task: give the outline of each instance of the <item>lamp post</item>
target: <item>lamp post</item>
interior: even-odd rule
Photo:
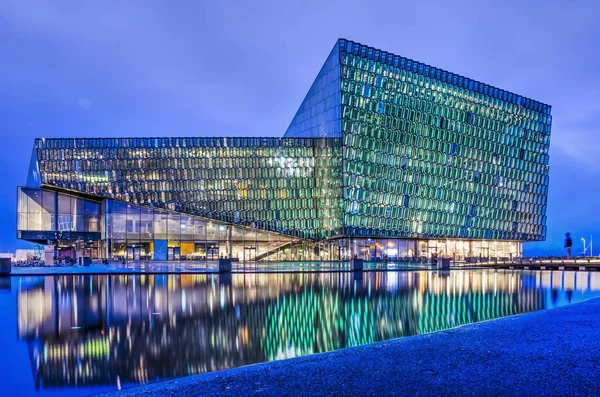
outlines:
[[[583,255],[585,258],[586,254],[586,250],[587,252],[586,246],[586,242],[584,238],[581,238],[581,239],[583,243]]]

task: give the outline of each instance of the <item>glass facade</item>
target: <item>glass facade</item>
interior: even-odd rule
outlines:
[[[347,235],[380,235],[434,238],[443,237],[477,239],[541,240],[545,238],[545,217],[548,187],[548,151],[550,136],[550,107],[465,78],[358,44],[339,40],[342,90],[345,224]]]
[[[100,219],[100,201],[87,199],[65,194],[60,194],[56,191],[44,190],[37,188],[18,188],[18,210],[17,229],[35,232],[84,233],[100,233],[101,224]]]
[[[446,239],[442,240],[426,239],[367,238],[348,238],[348,255],[354,255],[366,261],[405,261],[415,258],[427,259],[434,257],[446,257],[461,261],[471,258],[497,258],[508,259],[521,256],[521,244],[511,241],[477,240],[458,239],[454,240]]]
[[[99,203],[105,216],[101,250],[109,256],[153,259],[206,258],[223,255],[259,261],[280,245],[291,254],[293,245],[310,244],[302,250],[304,259],[346,259],[354,255],[375,259],[429,256],[435,254],[455,257],[520,255],[520,242],[546,239],[546,208],[549,179],[548,154],[552,111],[548,105],[412,60],[340,38],[329,55],[283,138],[172,138],[36,139],[27,184],[29,188],[38,187],[43,197],[48,188],[80,194],[81,199]],[[33,232],[45,229],[44,222],[52,223],[50,231],[59,232],[60,207],[53,214],[21,209],[33,200],[23,189],[19,194],[19,237],[37,241]],[[85,212],[70,212],[75,220],[85,222]],[[276,242],[262,249],[250,242]],[[83,224],[77,226],[77,232],[89,233]]]
[[[340,65],[339,49],[337,44],[330,54],[306,96],[300,107],[284,135],[286,137],[308,137],[312,138],[325,137],[333,137],[338,138],[342,137],[341,124],[342,111],[341,104]]]
[[[298,260],[309,259],[303,257],[302,241],[276,233],[263,231],[252,228],[235,225],[144,206],[138,206],[114,200],[106,200],[106,231],[105,240],[113,259],[142,260],[215,260],[222,257],[238,259],[242,261],[271,260]]]
[[[321,239],[340,234],[342,211],[340,170],[341,166],[341,151],[339,139],[230,138],[124,138],[120,139],[37,139],[36,145],[41,184],[50,185],[103,197],[108,197],[134,204],[144,204],[175,211],[307,239]]]
[[[430,238],[505,239],[526,241],[545,239],[545,216],[548,186],[548,151],[550,136],[550,107],[498,89],[410,60],[341,39],[338,44],[340,53],[343,126],[345,226],[347,235],[381,235]]]
[[[224,257],[237,259],[241,261],[282,261],[339,260],[337,242],[334,250],[331,243],[316,243],[276,233],[152,207],[143,205],[136,205],[113,199],[97,201],[81,198],[75,193],[39,188],[19,188],[18,228],[19,238],[44,243],[58,243],[58,259],[88,256],[98,259],[128,260],[132,261],[147,260],[194,260],[209,261]]]

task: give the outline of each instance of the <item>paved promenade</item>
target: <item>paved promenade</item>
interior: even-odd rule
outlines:
[[[600,298],[574,305],[475,324],[437,333],[412,337],[290,360],[262,364],[164,382],[108,394],[112,397],[145,396],[373,396],[400,395],[439,396],[600,396]]]
[[[114,262],[107,265],[103,264],[93,264],[89,266],[39,267],[13,267],[10,275],[17,276],[70,275],[85,274],[166,274],[193,273],[218,273],[218,267],[217,262],[182,262],[129,262],[125,264],[118,262]],[[233,263],[232,268],[232,273],[316,272],[327,272],[350,271],[349,263],[345,262],[247,262],[245,263]],[[411,263],[369,263],[365,264],[365,270],[370,271],[426,270],[437,269],[426,262],[413,262]],[[463,269],[466,267],[459,265],[452,268]]]
[[[125,263],[117,261],[107,264],[94,263],[89,266],[71,266],[13,267],[10,275],[17,276],[99,274],[166,274],[189,273],[218,273],[218,266],[216,261],[206,261],[202,262],[192,261],[140,261],[133,261]],[[561,259],[549,260],[536,259],[536,260],[515,262],[479,263],[451,262],[450,269],[496,269],[519,270],[574,270],[589,271],[600,270],[600,260],[593,258],[580,258],[575,260],[565,260]],[[340,272],[351,271],[349,262],[240,262],[232,264],[232,273],[315,272]],[[365,262],[364,271],[438,270],[438,267],[427,262],[418,262]]]

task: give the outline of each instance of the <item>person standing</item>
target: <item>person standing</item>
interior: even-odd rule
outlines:
[[[571,259],[571,254],[572,240],[570,236],[570,233],[566,233],[565,236],[566,236],[565,243],[565,248],[567,259]]]

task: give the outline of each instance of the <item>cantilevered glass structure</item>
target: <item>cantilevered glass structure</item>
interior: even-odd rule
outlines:
[[[247,260],[345,260],[355,255],[368,260],[393,260],[438,255],[458,258],[519,256],[521,242],[544,240],[549,177],[548,158],[551,122],[551,106],[409,59],[346,40],[338,40],[282,138],[144,138],[38,139],[35,143],[26,187],[19,189],[18,237],[63,247],[66,255],[76,255],[82,250],[98,258],[167,259],[208,259],[224,256]]]

